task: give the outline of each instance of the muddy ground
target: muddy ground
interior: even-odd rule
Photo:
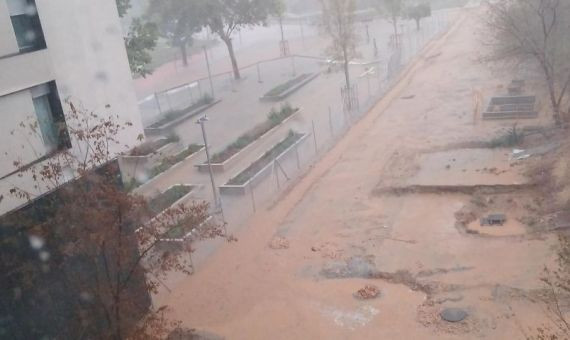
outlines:
[[[527,331],[545,322],[544,307],[540,300],[544,287],[540,279],[545,264],[552,264],[555,256],[556,235],[545,231],[551,221],[538,216],[545,204],[534,186],[536,178],[528,177],[526,161],[511,162],[512,148],[487,151],[469,147],[473,142],[489,140],[513,121],[483,122],[474,110],[474,93],[481,93],[484,98],[500,91],[513,75],[501,75],[476,61],[482,46],[476,34],[479,28],[477,11],[466,10],[448,34],[433,42],[418,61],[388,95],[277,204],[267,211],[262,211],[236,235],[239,241],[224,246],[205,263],[196,274],[172,286],[172,293],[160,297],[156,303],[170,305],[172,318],[180,319],[185,326],[201,329],[231,339],[522,339]],[[461,307],[470,314],[464,321],[452,324],[440,319],[439,312],[446,307]],[[479,227],[478,220],[481,216],[495,212],[506,213],[508,222],[502,227]],[[355,298],[355,293],[367,285],[378,288],[380,293],[372,299]],[[542,124],[550,120],[542,115],[540,119],[519,122],[519,127]]]

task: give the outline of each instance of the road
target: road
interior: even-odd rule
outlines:
[[[172,319],[181,320],[184,326],[212,332],[231,339],[463,339],[468,338],[511,339],[524,338],[519,325],[537,326],[544,321],[543,309],[525,297],[541,286],[540,277],[544,263],[552,260],[553,237],[485,237],[463,233],[457,226],[456,213],[469,204],[471,197],[464,194],[434,194],[378,195],[375,190],[388,178],[413,176],[417,169],[405,167],[419,154],[444,149],[461,142],[487,138],[509,123],[474,123],[472,111],[472,92],[475,87],[487,95],[497,90],[497,84],[509,83],[509,76],[491,72],[474,58],[481,47],[473,32],[478,26],[479,11],[466,10],[449,33],[432,43],[389,93],[272,208],[260,211],[240,230],[235,231],[238,241],[223,246],[205,262],[194,276],[168,283],[172,293],[157,296],[157,305],[169,305]],[[447,324],[439,319],[438,312],[449,306],[465,308],[471,314],[466,321],[458,324]],[[352,294],[367,284],[378,285],[382,296],[373,300],[357,300]],[[372,272],[377,274],[376,280],[367,276]]]

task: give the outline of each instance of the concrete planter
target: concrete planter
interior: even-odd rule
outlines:
[[[236,163],[240,161],[244,156],[248,154],[255,144],[267,138],[276,132],[281,126],[285,124],[292,119],[302,111],[302,107],[297,110],[288,117],[280,123],[265,133],[256,140],[254,141],[222,163],[211,163],[213,173],[220,173],[226,171],[232,167]],[[203,163],[196,166],[200,172],[205,173],[209,172],[208,165],[209,164]]]
[[[232,185],[226,184],[219,187],[221,195],[246,195],[248,187],[255,186],[266,178],[271,175],[271,171],[268,171],[272,165],[272,161],[268,161],[270,162],[255,174],[246,182],[240,185]],[[274,158],[279,159],[283,155],[289,152],[296,147],[301,143],[305,141],[309,134],[304,134],[304,135],[297,140],[297,141],[282,152]],[[236,173],[236,176],[247,169],[247,167]],[[267,150],[268,152],[271,148]]]
[[[151,128],[149,127],[144,129],[145,134],[151,136],[159,135],[163,135],[169,133],[174,127],[178,125],[182,122],[191,118],[205,111],[215,105],[222,101],[218,99],[209,104],[204,105],[197,108],[187,113],[182,116],[160,126]]]
[[[136,189],[133,191],[136,192],[142,189],[146,186],[150,185],[161,178],[165,175],[170,171],[178,167],[184,163],[189,162],[200,156],[204,153],[205,147],[202,147],[202,148],[192,154],[174,165],[167,170],[151,178],[147,181],[142,184]],[[143,176],[145,176],[150,172],[151,168],[148,168],[144,174],[143,172]]]
[[[279,95],[273,96],[264,96],[260,97],[260,101],[265,102],[275,102],[280,101],[284,99],[301,88],[302,87],[314,79],[319,76],[319,73],[314,73],[299,83],[293,86]]]
[[[164,237],[160,238],[161,243],[162,242],[175,243],[179,243],[187,241],[191,239],[194,233],[202,227],[211,220],[214,218],[210,215],[201,223],[197,226],[195,227],[183,236],[179,238],[172,238]]]
[[[190,202],[192,201],[192,199],[196,185],[188,184],[177,184],[169,187],[161,193],[161,194],[165,192],[173,187],[181,185],[190,187],[190,191],[182,197],[177,200],[168,207],[163,210],[157,214],[147,222],[141,227],[134,231],[136,231],[137,232],[143,228],[157,219],[164,215],[165,212],[169,209],[173,207],[181,204],[186,205]]]
[[[150,171],[150,169],[160,162],[163,158],[177,151],[180,147],[180,143],[168,143],[150,154],[142,156],[135,156],[123,155],[118,157],[118,160],[123,182],[125,185],[131,182],[133,178],[140,178]]]

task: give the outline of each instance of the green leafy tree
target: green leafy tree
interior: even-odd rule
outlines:
[[[116,0],[117,7],[118,11],[120,17],[124,17],[127,13],[131,6],[130,0]]]
[[[134,18],[131,23],[127,37],[125,37],[125,45],[129,63],[132,74],[139,75],[143,77],[153,72],[148,66],[152,61],[152,57],[150,53],[155,48],[158,37],[158,31],[156,25],[153,23],[144,21],[140,18]],[[115,0],[120,18],[124,17],[132,6],[130,0]]]
[[[133,74],[137,74],[143,77],[153,72],[149,67],[149,65],[152,61],[152,57],[150,53],[156,46],[158,31],[156,24],[149,22],[144,22],[139,18],[134,18],[131,24],[130,29],[125,41],[130,68]]]
[[[203,25],[207,27],[221,39],[227,47],[231,61],[235,80],[241,78],[239,69],[236,58],[232,41],[232,34],[241,28],[262,25],[266,25],[267,18],[271,15],[277,13],[279,0],[194,0],[200,3],[200,14],[203,20]]]
[[[431,16],[431,7],[429,3],[420,3],[422,4],[417,4],[409,6],[406,10],[406,16],[407,18],[415,20],[416,24],[417,30],[420,30],[420,25],[421,19]]]
[[[193,34],[199,32],[202,26],[201,11],[202,9],[200,5],[202,0],[152,0],[149,7],[148,12],[149,16],[158,24],[160,35],[167,39],[171,46],[179,48],[184,66],[188,66],[188,55],[187,48],[193,44]]]

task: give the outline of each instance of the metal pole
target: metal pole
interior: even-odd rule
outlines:
[[[256,212],[256,206],[254,194],[253,189],[250,181],[249,187],[250,195],[252,204],[253,212]]]
[[[208,120],[206,116],[202,116],[197,122],[201,127],[205,148],[205,150],[209,172],[212,188],[213,195],[216,207],[216,209],[220,209],[223,215],[223,208],[220,203],[216,186],[213,173],[208,144],[207,140],[207,136],[204,123]]]
[[[332,113],[331,108],[329,105],[328,108],[329,120],[329,124],[331,135],[331,137],[334,137],[334,131],[332,119]]]
[[[303,48],[305,48],[305,39],[304,34],[303,21],[304,20],[300,19],[300,27],[301,31],[302,41]]]
[[[302,168],[300,166],[300,159],[298,149],[298,144],[295,145],[295,150],[297,165],[298,169]]]
[[[317,153],[318,152],[317,139],[316,140],[315,125],[313,119],[312,121],[312,127],[314,143],[315,153]]]
[[[154,93],[155,101],[160,114],[162,114],[162,110],[158,97],[157,93]]]
[[[273,169],[273,170],[275,174],[276,181],[277,187],[277,189],[280,190],[280,184],[278,171],[277,167],[276,160],[274,160]]]
[[[296,76],[296,69],[294,56],[295,55],[291,56],[292,68],[293,76]]]
[[[211,94],[212,98],[215,98],[214,92],[214,88],[212,78],[210,67],[209,60],[207,52],[206,46],[203,46],[207,68],[209,81],[210,85]]]
[[[165,92],[166,96],[168,105],[169,105],[170,111],[173,111],[172,102],[171,104],[170,96],[168,91]]]

